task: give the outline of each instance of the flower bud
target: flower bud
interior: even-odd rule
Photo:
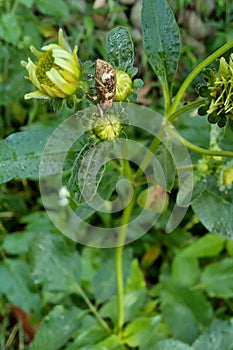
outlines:
[[[103,116],[97,118],[94,125],[93,132],[100,140],[105,141],[110,141],[115,139],[120,135],[122,128],[118,117],[114,114],[112,114],[108,113],[108,115],[104,114]]]
[[[119,102],[121,101],[125,101],[133,89],[132,84],[132,80],[130,76],[125,72],[124,71],[116,70],[116,88],[115,101]]]
[[[205,98],[205,104],[203,108],[199,108],[198,113],[203,116],[206,107],[206,114],[208,114],[208,121],[211,123],[217,123],[218,127],[222,128],[228,123],[231,127],[231,122],[228,122],[233,119],[233,96],[232,92],[233,78],[233,54],[230,55],[229,63],[227,63],[224,57],[221,57],[219,63],[219,68],[217,73],[210,69],[205,69],[203,73],[203,77],[207,84],[206,87],[202,85],[199,85],[198,88],[199,95]]]
[[[233,180],[233,161],[229,161],[224,167],[221,172],[220,175],[219,180],[220,190],[222,190],[222,191],[227,189],[231,189],[232,188]]]

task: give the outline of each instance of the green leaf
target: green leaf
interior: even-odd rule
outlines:
[[[200,238],[182,251],[182,256],[189,257],[195,257],[199,258],[204,257],[210,257],[218,255],[223,249],[226,240],[223,237],[209,233]]]
[[[181,285],[177,282],[173,281],[172,279],[164,278],[160,285],[162,304],[162,314],[171,330],[174,337],[187,343],[191,343],[195,339],[202,328],[210,323],[213,317],[213,312],[211,307],[204,295],[198,291],[191,291],[188,287]]]
[[[31,278],[29,268],[25,262],[21,260],[5,259],[0,265],[0,293],[3,293],[10,302],[16,305],[34,316],[38,317],[40,313],[40,303],[39,294],[36,293],[36,289]]]
[[[61,305],[56,305],[50,313],[46,315],[42,321],[33,341],[30,347],[30,350],[39,350],[43,349],[50,350],[55,350],[59,349],[66,344],[68,340],[77,329],[81,319],[85,313],[79,309],[73,306],[71,310],[67,310]]]
[[[145,303],[146,295],[146,288],[144,277],[142,272],[139,266],[138,260],[134,259],[131,263],[131,269],[128,277],[126,282],[124,300],[124,306],[125,322],[135,319],[138,313],[143,307]],[[114,325],[117,321],[118,316],[117,311],[117,299],[114,295],[108,302],[103,305],[100,312],[103,317],[109,318],[113,321]],[[112,283],[115,284],[115,281]]]
[[[210,264],[205,268],[201,276],[200,287],[204,289],[212,297],[217,297],[228,298],[233,297],[233,258],[226,258],[218,262]]]
[[[30,252],[31,256],[33,271],[33,276],[35,283],[43,285],[43,291],[59,291],[67,293],[77,292],[77,285],[79,285],[81,270],[81,263],[79,255],[75,248],[75,244],[63,236],[46,233],[48,234],[39,234],[37,238],[33,242]]]
[[[177,340],[171,339],[160,340],[154,347],[153,346],[150,350],[186,350],[193,350],[193,348],[186,344]]]
[[[142,26],[144,45],[149,61],[154,71],[157,75],[160,81],[163,86],[168,86],[169,91],[176,72],[178,63],[180,46],[180,36],[178,27],[173,14],[166,0],[149,0],[143,1],[142,16]]]
[[[37,211],[23,217],[20,222],[27,225],[24,232],[21,231],[17,232],[13,232],[9,235],[5,236],[3,241],[2,248],[9,254],[15,254],[13,255],[25,253],[29,251],[30,245],[34,239],[38,236],[38,233],[47,232],[54,232],[55,228],[51,222],[46,212],[42,211]]]
[[[67,18],[69,15],[69,9],[66,3],[62,0],[56,0],[56,2],[49,1],[45,0],[37,0],[36,4],[38,8],[43,14],[47,15],[51,15],[56,17]]]
[[[161,320],[160,316],[156,316],[151,318],[147,317],[141,317],[136,319],[127,325],[123,333],[123,339],[126,344],[131,347],[138,347],[142,350],[151,349],[152,345],[157,341],[164,337],[165,333],[161,325]]]
[[[92,146],[86,144],[78,155],[74,163],[71,177],[70,178],[68,188],[73,199],[78,203],[86,202],[90,202],[94,197],[97,191],[100,182],[102,178],[105,167],[106,148],[108,144],[107,142],[103,148],[101,144]]]
[[[173,259],[172,266],[172,277],[177,280],[181,283],[187,286],[193,286],[199,280],[200,274],[200,270],[197,258],[193,257],[188,257],[181,255],[183,254],[179,254]]]
[[[94,345],[103,340],[108,336],[108,332],[105,330],[98,324],[89,324],[86,322],[82,322],[82,324],[80,325],[77,337],[73,341],[72,345],[67,347],[66,350],[77,350],[85,348],[90,346],[90,349],[93,349]],[[89,316],[85,316],[85,321],[86,319]]]
[[[105,303],[103,305],[100,309],[99,314],[104,318],[108,318],[113,322],[111,323],[116,324],[118,319],[118,305],[117,296],[115,295],[112,297]],[[124,306],[125,308],[125,304],[124,302]]]
[[[31,243],[36,236],[36,234],[32,232],[24,232],[18,231],[20,232],[15,232],[10,234],[5,237],[3,241],[2,248],[9,254],[21,254],[27,252]]]
[[[124,297],[124,318],[125,322],[128,322],[134,320],[142,309],[145,304],[146,296],[146,289],[141,289],[125,294]],[[100,310],[100,315],[105,318],[108,318],[112,320],[113,324],[117,324],[118,314],[118,304],[117,297],[114,295],[111,299],[102,306]]]
[[[176,170],[174,162],[171,154],[166,147],[165,147],[161,145],[158,150],[156,154],[156,158],[157,158],[162,168],[164,174],[160,174],[160,172],[156,172],[156,169],[154,169],[154,172],[156,176],[158,176],[157,180],[156,178],[158,184],[161,184],[161,186],[164,186],[164,178],[160,179],[159,175],[165,176],[165,181],[166,185],[165,189],[169,192],[171,191],[174,185],[175,179]]]
[[[211,325],[209,329],[204,333],[194,342],[193,347],[194,350],[232,350],[233,338],[233,319],[232,319],[228,321],[214,320]]]
[[[16,133],[11,135],[4,140],[0,140],[0,157],[1,161],[0,176],[0,183],[4,183],[12,179],[17,178],[28,178],[32,177],[37,180],[39,176],[39,168],[40,162],[44,147],[53,129],[41,129],[43,130],[29,131]]]
[[[113,334],[114,335],[110,335],[109,337],[95,345],[93,348],[93,350],[121,350],[125,349],[120,343],[119,337],[117,335]]]
[[[139,289],[126,294],[125,293],[124,299],[125,303],[124,307],[125,311],[125,321],[128,322],[134,320],[135,320],[136,317],[139,316],[140,311],[142,311],[145,304],[147,293],[146,289]]]
[[[93,292],[98,302],[101,303],[111,298],[116,292],[117,288],[116,284],[115,271],[115,266],[114,253],[110,257],[104,261],[94,277],[92,282]],[[123,265],[124,267],[122,272],[124,276],[124,280],[127,277],[131,259],[132,253],[130,249],[125,249],[123,255]]]
[[[6,41],[6,42],[16,46],[18,42],[19,38],[21,34],[21,29],[19,25],[18,24],[16,16],[12,13],[4,13],[0,18],[0,37]]]
[[[132,40],[127,28],[123,27],[118,27],[111,30],[108,34],[106,40],[106,44],[107,58],[109,62],[113,65],[113,67],[119,70],[128,71],[130,72],[132,70],[134,62],[134,48]]]
[[[233,200],[233,190],[228,191],[228,193],[220,192],[218,189],[216,182],[213,181],[213,179],[208,179],[207,188],[193,201],[192,206],[195,213],[198,217],[202,223],[210,232],[218,234],[230,239],[233,239],[233,229],[232,231],[233,223],[233,208],[232,204]]]
[[[103,199],[103,205],[107,204],[107,206],[112,205],[110,204],[112,203],[107,201],[115,190],[117,184],[121,177],[119,173],[115,171],[113,171],[112,167],[110,173],[108,170],[108,166],[106,166],[105,169],[104,174],[103,172],[101,181],[98,186],[98,192],[99,196]],[[94,201],[90,203],[89,202],[90,206],[88,204],[84,203],[80,204],[76,210],[76,215],[83,220],[84,220],[89,217],[96,211],[95,209],[96,207],[101,211],[101,202],[99,198],[97,196],[97,202],[98,200],[97,206],[96,205],[95,198],[94,196],[93,200]],[[78,198],[80,197],[76,197],[76,199],[81,200],[83,200]],[[74,188],[73,184],[72,187]],[[73,179],[75,178],[74,176]],[[76,189],[77,191],[77,186]]]
[[[125,292],[127,293],[132,292],[138,290],[145,289],[146,285],[143,273],[139,266],[139,263],[137,259],[134,259],[131,264],[131,268],[130,272],[125,288]]]

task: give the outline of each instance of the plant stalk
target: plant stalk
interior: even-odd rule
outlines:
[[[117,291],[118,313],[118,317],[117,332],[120,338],[121,338],[122,334],[122,330],[124,322],[124,294],[123,271],[123,249],[125,241],[127,230],[127,226],[129,222],[132,211],[134,206],[135,200],[135,195],[134,195],[130,202],[124,210],[122,217],[121,226],[121,230],[118,239],[118,245],[116,248],[115,254],[116,264],[116,271]]]
[[[122,335],[122,330],[124,322],[124,293],[123,270],[123,249],[126,237],[127,228],[134,205],[135,201],[135,190],[133,197],[129,203],[125,208],[123,212],[121,223],[121,227],[115,252],[116,279],[117,285],[117,295],[118,311],[118,315],[117,332],[120,339]],[[124,142],[122,142],[122,150],[123,162],[124,174],[128,180],[132,181],[133,177],[132,176],[132,171],[128,160],[127,153],[128,155],[127,148],[127,144]]]

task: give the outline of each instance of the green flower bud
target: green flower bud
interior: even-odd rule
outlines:
[[[115,139],[120,135],[122,128],[118,117],[117,115],[108,113],[108,115],[104,115],[100,117],[98,117],[94,125],[93,132],[97,138],[98,137],[101,141],[110,141]]]
[[[203,116],[207,114],[208,106],[203,105],[205,106],[200,106],[198,109],[198,114],[201,116]]]
[[[208,115],[208,119],[209,123],[214,124],[218,122],[220,118],[218,114],[215,112],[212,113]]]
[[[228,188],[232,186],[233,180],[233,164],[232,166],[224,171],[222,176],[223,178],[223,183],[227,188],[228,186]]]
[[[198,93],[201,97],[208,97],[210,93],[208,87],[205,85],[200,85],[197,87]]]
[[[132,92],[133,88],[132,80],[130,76],[125,72],[124,71],[116,70],[116,92],[114,100],[118,102],[123,101],[125,101],[131,92]]]
[[[220,173],[219,180],[219,186],[222,191],[227,189],[231,189],[233,184],[233,161],[229,161],[224,167]]]
[[[217,73],[210,69],[204,69],[202,75],[207,84],[206,87],[200,84],[197,88],[200,96],[205,98],[204,102],[206,107],[208,106],[206,114],[208,114],[208,121],[211,123],[216,123],[221,128],[227,125],[227,124],[231,126],[229,120],[233,119],[233,95],[232,91],[233,83],[233,54],[231,54],[228,64],[223,56],[219,61],[219,67]],[[198,113],[203,116],[204,113],[204,106],[199,108]]]

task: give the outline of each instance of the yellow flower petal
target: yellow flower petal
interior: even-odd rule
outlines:
[[[33,46],[30,47],[32,53],[38,58],[38,62],[34,63],[29,57],[27,62],[23,61],[21,62],[22,66],[26,68],[28,72],[28,76],[27,79],[31,80],[38,90],[34,92],[25,95],[25,98],[61,98],[65,98],[75,93],[80,81],[81,71],[80,64],[77,55],[77,46],[72,50],[66,41],[63,36],[63,32],[60,28],[58,35],[58,43],[52,43],[42,47],[43,52],[39,51]]]
[[[65,39],[63,35],[63,31],[60,27],[58,34],[58,42],[59,46],[60,46],[64,49],[68,51],[71,51],[71,49],[69,45]]]
[[[53,68],[47,73],[48,78],[53,82],[55,86],[65,93],[66,95],[70,95],[74,93],[77,87],[78,86],[73,85],[69,83]]]
[[[39,90],[32,92],[24,95],[24,99],[29,99],[33,98],[40,99],[50,99],[50,97]]]
[[[66,96],[62,91],[54,86],[51,87],[51,86],[46,85],[42,84],[42,88],[50,98],[65,98]]]

